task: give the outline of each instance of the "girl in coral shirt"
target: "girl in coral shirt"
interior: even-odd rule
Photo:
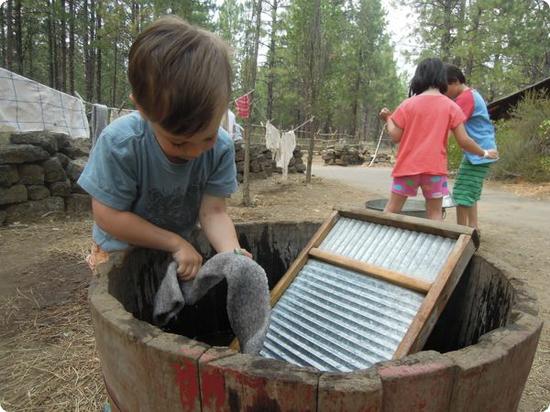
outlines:
[[[419,185],[425,198],[428,219],[442,220],[442,198],[448,194],[447,173],[447,147],[449,132],[453,133],[459,146],[465,151],[487,158],[498,158],[497,150],[484,150],[467,135],[464,126],[465,117],[459,106],[443,94],[447,91],[447,79],[445,67],[439,58],[429,58],[420,62],[410,83],[409,98],[402,102],[393,113],[385,107],[378,116],[387,123],[387,129],[394,143],[399,143],[396,163],[392,172],[393,180],[390,198],[384,212],[399,213],[408,197],[416,196]]]

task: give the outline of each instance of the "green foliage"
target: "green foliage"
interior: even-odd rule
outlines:
[[[475,87],[490,101],[497,97],[513,92],[523,86],[531,84],[550,75],[550,66],[547,61],[550,54],[550,13],[547,4],[542,0],[507,1],[503,0],[443,0],[435,2],[430,0],[399,0],[401,4],[406,4],[418,13],[418,25],[415,33],[418,40],[418,46],[412,54],[419,58],[436,56],[460,66],[466,75],[468,84]]]
[[[448,167],[450,171],[454,171],[458,170],[459,166],[463,157],[463,151],[458,145],[455,138],[451,136],[449,140],[448,149],[447,154],[448,152]]]
[[[528,181],[550,181],[550,100],[536,95],[532,95],[527,97],[520,103],[512,114],[512,118],[498,122],[496,135],[500,158],[491,169],[494,177],[502,179],[519,177]]]

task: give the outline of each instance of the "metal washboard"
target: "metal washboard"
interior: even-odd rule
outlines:
[[[478,244],[477,232],[466,227],[436,222],[418,218],[370,211],[349,209],[334,211],[306,246],[271,293],[272,315],[266,339],[260,356],[282,360],[298,365],[314,367],[322,371],[335,371],[346,372],[369,367],[378,362],[397,358],[421,350]]]

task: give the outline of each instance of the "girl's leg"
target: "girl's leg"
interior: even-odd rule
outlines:
[[[403,206],[407,199],[407,196],[402,195],[391,192],[389,201],[388,202],[385,207],[384,212],[389,213],[398,213],[402,211]]]
[[[456,207],[457,219],[457,224],[462,225],[468,226],[469,222],[469,211],[472,207],[469,207],[457,205]]]
[[[442,208],[442,204],[443,198],[434,198],[430,199],[426,199],[426,203],[427,215],[428,219],[442,221],[443,219]]]

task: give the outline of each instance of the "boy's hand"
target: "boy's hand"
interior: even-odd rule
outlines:
[[[385,107],[380,111],[379,115],[378,115],[381,120],[386,121],[390,117],[392,113],[388,108]]]
[[[484,151],[486,152],[484,156],[485,158],[492,159],[498,159],[498,151],[495,149],[491,149]]]
[[[239,247],[234,249],[234,253],[246,256],[247,257],[253,259],[253,257],[251,253],[245,249]]]
[[[178,266],[177,272],[180,279],[186,281],[192,280],[196,276],[202,264],[202,257],[194,248],[191,244],[183,239],[182,238],[178,245],[178,249],[173,254],[173,259],[177,262]]]

